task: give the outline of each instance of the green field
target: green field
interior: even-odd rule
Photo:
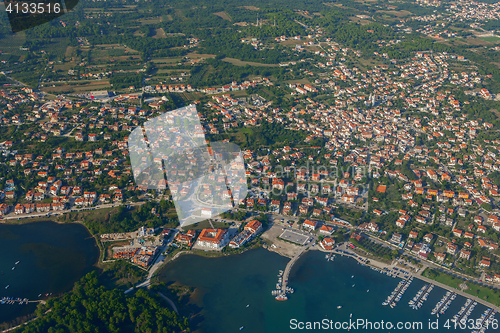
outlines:
[[[500,291],[498,290],[476,284],[469,281],[465,283],[469,288],[465,292],[498,306],[500,306]],[[462,289],[458,286],[465,282],[461,279],[457,278],[445,273],[439,272],[439,271],[426,268],[422,275],[429,278],[459,290]]]
[[[492,37],[483,37],[479,39],[481,39],[485,41],[486,41],[494,43],[500,42],[500,37],[494,36],[490,36]]]

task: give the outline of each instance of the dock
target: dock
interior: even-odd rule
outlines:
[[[16,304],[21,305],[31,303],[40,303],[44,304],[47,302],[43,300],[30,300],[26,298],[5,297],[4,298],[3,296],[0,300],[0,304],[7,305],[14,305]]]
[[[281,288],[282,294],[285,294],[287,289],[289,275],[292,267],[304,252],[306,252],[309,248],[309,246],[304,248],[301,252],[294,256],[288,263],[286,267],[282,276],[282,283]]]

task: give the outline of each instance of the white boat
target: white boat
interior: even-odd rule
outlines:
[[[246,305],[247,309],[250,305],[248,304]]]
[[[11,286],[9,285],[8,285],[4,288],[7,289]]]
[[[21,261],[18,261],[14,264],[16,265]]]
[[[336,307],[338,308],[336,309],[339,309],[343,307],[340,305]]]
[[[16,266],[12,267],[12,270],[16,269],[15,268],[15,267]]]
[[[245,327],[243,325],[242,328],[241,326],[239,330],[241,330]]]

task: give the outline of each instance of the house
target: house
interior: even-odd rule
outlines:
[[[379,227],[376,223],[372,222],[368,223],[363,223],[360,225],[359,226],[360,229],[362,229],[373,232],[379,232]]]
[[[20,204],[17,204],[15,207],[15,214],[20,215],[18,214],[23,214],[24,212],[24,205]]]
[[[4,203],[0,204],[0,215],[4,215],[8,214],[10,210],[10,206]]]
[[[436,253],[435,256],[437,261],[440,262],[444,262],[444,261],[446,257],[446,253]]]
[[[390,242],[398,244],[402,241],[402,235],[399,233],[393,233],[392,238],[391,236]]]
[[[306,219],[303,224],[303,227],[312,230],[310,231],[314,231],[316,228],[318,223],[317,221],[313,221]]]
[[[479,266],[485,268],[489,268],[491,264],[489,258],[483,257],[484,258],[480,261]]]
[[[418,236],[418,232],[414,231],[411,231],[409,235],[409,238],[412,239],[416,239]]]
[[[459,257],[464,259],[468,260],[470,259],[471,251],[468,251],[464,249],[463,248],[460,252],[460,253]]]
[[[431,234],[427,234],[423,237],[424,241],[427,241],[425,242],[430,243],[432,241],[433,237],[433,235]]]
[[[331,235],[333,233],[334,229],[332,226],[329,226],[325,224],[321,226],[319,233],[322,234],[327,235]]]
[[[175,241],[183,245],[192,246],[193,244],[193,240],[195,239],[196,235],[196,231],[194,230],[189,230],[188,232],[184,233],[179,232],[176,236],[175,239]]]
[[[256,220],[253,220],[247,224],[242,232],[238,234],[230,241],[229,246],[232,248],[238,248],[240,247],[252,238],[256,236],[262,229],[262,223]]]
[[[447,248],[447,253],[452,254],[450,255],[455,255],[458,250],[458,246],[454,244],[450,243],[448,243]]]
[[[326,237],[319,243],[321,247],[325,250],[332,250],[335,243],[335,240],[329,237]]]

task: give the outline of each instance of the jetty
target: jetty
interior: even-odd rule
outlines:
[[[475,321],[476,325],[476,330],[472,331],[472,333],[484,333],[489,327],[491,323],[492,323],[497,312],[494,310],[490,308],[488,308],[481,316],[480,318],[479,318]]]
[[[456,297],[457,295],[455,292],[447,291],[443,298],[438,302],[434,308],[431,313],[432,315],[436,314],[439,317],[440,314],[444,314],[449,307],[452,302]]]
[[[416,310],[420,308],[427,299],[428,296],[430,292],[434,288],[434,284],[427,284],[422,287],[413,299],[409,301],[409,303],[410,307]]]
[[[382,305],[390,305],[391,308],[395,307],[397,302],[399,301],[408,288],[411,283],[413,278],[411,276],[409,279],[400,281],[392,293],[388,296],[387,300],[382,303]]]
[[[296,262],[304,252],[306,252],[309,248],[309,246],[308,246],[304,248],[303,247],[302,251],[295,255],[288,263],[286,267],[282,276],[282,280],[281,287],[282,294],[285,294],[287,291],[288,280],[291,269]]]
[[[27,298],[6,297],[2,297],[0,300],[0,304],[9,305],[16,305],[14,304],[21,305],[31,303],[40,303],[44,304],[47,302],[43,300],[30,300]]]
[[[465,304],[461,309],[451,320],[452,322],[456,323],[467,322],[467,320],[470,314],[471,314],[475,307],[478,303],[469,299],[468,298]]]
[[[459,290],[444,284],[428,278],[423,276],[420,274],[416,275],[413,275],[414,277],[426,282],[431,283],[446,290],[448,290],[454,292],[459,295],[465,297],[465,298],[473,300],[484,305],[488,308],[493,308],[496,312],[500,312],[500,307],[490,303],[476,296],[470,294],[462,290]]]

